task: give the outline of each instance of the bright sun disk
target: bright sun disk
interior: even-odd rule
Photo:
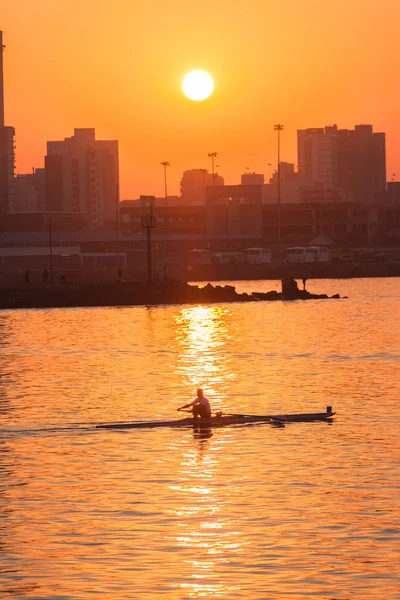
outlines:
[[[202,70],[195,70],[185,75],[182,82],[182,89],[185,95],[190,99],[196,101],[204,100],[210,96],[214,88],[214,83],[212,77],[206,72]]]

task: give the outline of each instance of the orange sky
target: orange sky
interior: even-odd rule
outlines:
[[[168,192],[177,195],[182,171],[193,167],[212,169],[208,152],[219,152],[216,162],[227,183],[238,183],[246,168],[268,175],[268,162],[276,166],[276,134],[273,130],[274,122],[286,125],[281,138],[281,159],[297,164],[296,129],[336,123],[341,128],[353,128],[356,123],[369,123],[387,134],[387,178],[400,180],[400,83],[399,74],[400,0],[249,0],[246,4],[241,0],[167,0],[0,0],[0,24],[7,48],[4,54],[6,124],[16,127],[17,173],[30,172],[32,167],[42,167],[47,141],[72,136],[74,127],[95,127],[97,139],[119,139],[121,199],[135,198],[142,194],[164,195],[163,161],[169,161]],[[188,100],[181,92],[181,79],[187,71],[198,68],[208,71],[214,78],[216,88],[211,98],[201,103]]]

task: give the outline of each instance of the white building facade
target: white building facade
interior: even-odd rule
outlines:
[[[300,177],[304,182],[325,183],[333,185],[337,185],[338,181],[338,152],[337,135],[330,133],[329,127],[325,128],[312,128],[298,131],[298,168]]]

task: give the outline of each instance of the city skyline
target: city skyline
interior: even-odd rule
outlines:
[[[227,2],[213,8],[213,22],[209,20],[208,1],[203,6],[203,12],[192,20],[182,2],[172,2],[174,10],[157,6],[158,19],[154,19],[151,5],[136,7],[125,1],[119,2],[110,15],[105,2],[88,2],[81,6],[75,5],[65,14],[66,3],[62,1],[55,6],[46,0],[35,6],[18,0],[0,3],[5,6],[0,27],[4,31],[5,125],[16,127],[16,173],[28,173],[43,166],[47,140],[66,138],[75,127],[95,127],[99,138],[120,140],[121,199],[137,197],[144,192],[163,197],[164,174],[160,161],[168,161],[168,193],[178,195],[181,173],[192,168],[211,168],[209,152],[218,151],[218,169],[228,183],[238,182],[248,165],[251,171],[268,175],[270,163],[276,169],[276,139],[273,122],[283,122],[286,128],[281,137],[281,160],[297,165],[297,130],[336,123],[340,128],[353,128],[355,124],[372,123],[374,130],[387,133],[387,180],[398,179],[396,166],[400,159],[400,124],[395,100],[399,85],[395,79],[395,17],[400,15],[400,6],[384,1],[377,10],[373,2],[364,2],[362,13],[340,1],[331,9],[320,7],[318,3],[306,0],[300,9],[295,2],[273,3],[254,2],[251,12],[245,14],[238,5],[228,12]],[[180,88],[183,75],[193,68],[204,68],[214,77],[215,91],[205,102],[195,103],[184,97]],[[385,5],[391,12],[391,20],[380,30],[376,29],[377,16],[383,14]],[[173,32],[185,32],[184,39],[171,44]],[[231,40],[233,31],[241,34],[235,44]],[[206,30],[208,35],[206,44],[201,33]],[[373,35],[373,49],[366,48]]]

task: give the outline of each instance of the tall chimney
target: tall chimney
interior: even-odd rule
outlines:
[[[0,31],[0,127],[4,127],[5,120],[4,117],[4,93],[3,72],[3,51],[5,47],[3,44],[2,36],[4,32]]]

